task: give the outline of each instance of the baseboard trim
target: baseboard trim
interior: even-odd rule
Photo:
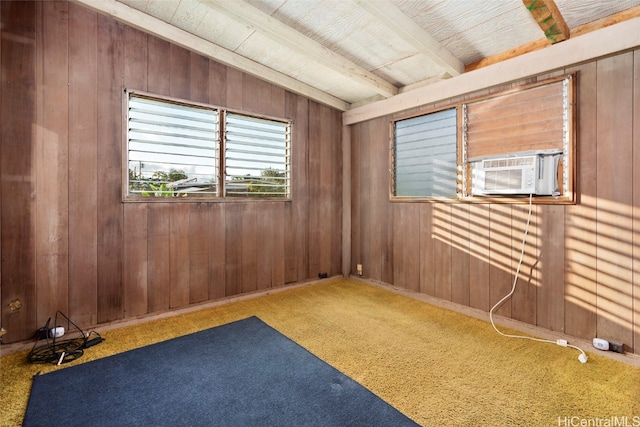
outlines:
[[[160,312],[147,313],[143,315],[120,320],[116,320],[108,323],[83,327],[85,331],[95,330],[100,333],[114,329],[143,324],[148,322],[172,317],[190,313],[214,307],[221,306],[245,300],[273,294],[318,283],[322,281],[325,281],[344,277],[340,275],[331,277],[287,284],[272,288],[250,292],[235,296],[228,297],[216,300],[193,304],[186,307]],[[28,340],[18,342],[0,345],[0,357],[25,350],[30,349],[34,344],[34,340]]]
[[[494,322],[498,325],[509,328],[536,337],[553,341],[560,339],[566,340],[570,344],[574,345],[581,348],[586,352],[599,355],[631,365],[636,367],[640,367],[640,355],[629,353],[622,354],[609,351],[598,350],[593,346],[591,341],[564,334],[556,331],[552,331],[544,328],[494,314]],[[351,275],[350,279],[355,280],[381,288],[392,291],[395,293],[428,303],[435,306],[446,309],[490,323],[489,313],[482,310],[438,298],[403,288],[397,287],[387,283],[359,277]]]

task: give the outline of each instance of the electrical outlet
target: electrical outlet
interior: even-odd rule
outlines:
[[[609,350],[615,352],[623,354],[625,352],[624,349],[624,344],[622,343],[617,342],[609,341]]]

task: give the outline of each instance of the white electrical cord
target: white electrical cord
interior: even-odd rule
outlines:
[[[494,310],[504,303],[508,299],[512,296],[515,291],[520,270],[523,260],[528,232],[532,211],[532,193],[529,196],[529,208],[527,220],[522,241],[521,252],[512,287],[510,292],[506,295],[491,308],[489,315],[492,326],[497,333],[503,336],[511,338],[526,339],[534,341],[556,344],[565,347],[569,347],[577,350],[581,352],[578,359],[581,363],[587,363],[588,358],[585,352],[580,348],[574,345],[569,344],[564,340],[560,340],[555,341],[526,336],[503,333],[496,326],[493,317]]]

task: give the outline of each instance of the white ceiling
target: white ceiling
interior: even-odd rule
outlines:
[[[521,0],[198,0],[117,0],[119,8],[127,6],[192,35],[197,43],[208,43],[211,51],[224,53],[218,60],[342,110],[384,98],[463,73],[466,67],[478,61],[537,43],[545,43],[544,32]],[[555,4],[572,33],[582,26],[627,10],[640,11],[640,0],[555,0]]]

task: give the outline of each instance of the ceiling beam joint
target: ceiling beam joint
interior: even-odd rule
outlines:
[[[215,0],[198,0],[213,8],[217,11],[243,24],[248,25],[268,38],[333,70],[385,97],[390,97],[398,94],[398,89],[394,85],[315,41],[249,4],[243,1]]]
[[[570,38],[570,30],[557,6],[553,0],[522,0],[525,6],[531,14],[543,32],[546,38],[553,43],[556,43]]]

